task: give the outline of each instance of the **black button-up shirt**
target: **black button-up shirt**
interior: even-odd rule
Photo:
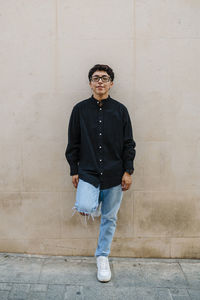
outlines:
[[[131,120],[127,109],[125,105],[114,99],[109,96],[105,99],[98,101],[93,95],[89,98],[81,101],[74,105],[70,118],[68,130],[68,144],[65,152],[65,156],[70,166],[70,176],[78,174],[79,178],[94,185],[96,188],[100,183],[100,189],[106,189],[121,184],[122,177],[125,170],[134,169],[133,163],[136,153],[135,148],[136,144],[133,138]]]

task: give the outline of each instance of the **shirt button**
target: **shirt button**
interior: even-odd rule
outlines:
[[[100,119],[99,122],[102,122]]]
[[[102,108],[98,109],[101,110],[102,110]]]
[[[102,160],[103,159],[100,159],[100,163]]]
[[[99,101],[96,102],[99,103]]]
[[[99,133],[99,135],[102,135],[102,133]]]
[[[103,147],[99,146],[100,149]]]
[[[104,173],[101,172],[100,174],[102,175]]]

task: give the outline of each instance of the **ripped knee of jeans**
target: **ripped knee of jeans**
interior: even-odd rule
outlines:
[[[96,212],[98,207],[93,208],[90,212],[83,210],[79,209],[78,207],[74,206],[73,208],[72,206],[72,210],[74,210],[73,215],[72,213],[72,217],[76,212],[81,213],[83,213],[85,217],[85,222],[86,220],[86,216],[89,220],[90,216],[94,222],[94,217],[99,216],[95,214],[97,213]]]

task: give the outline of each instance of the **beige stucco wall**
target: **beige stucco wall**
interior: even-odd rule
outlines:
[[[89,68],[96,63],[107,63],[115,70],[116,78],[111,96],[126,105],[131,116],[134,135],[137,146],[133,183],[130,190],[124,193],[124,197],[118,216],[118,225],[112,247],[111,256],[154,257],[200,257],[200,105],[199,98],[200,86],[199,82],[200,74],[200,2],[196,0],[103,0],[99,1],[81,0],[9,0],[1,1],[0,22],[0,150],[0,251],[63,255],[94,255],[98,236],[99,218],[84,225],[83,218],[76,213],[72,218],[72,209],[75,199],[75,189],[72,184],[68,164],[64,156],[67,140],[67,130],[69,118],[73,105],[91,94],[88,84],[87,75]]]

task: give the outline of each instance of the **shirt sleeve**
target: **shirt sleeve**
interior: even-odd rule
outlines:
[[[124,171],[128,169],[129,171],[130,169],[134,170],[134,160],[136,153],[136,149],[135,151],[136,144],[133,138],[132,127],[131,120],[127,109],[125,106],[123,117],[123,165]]]
[[[70,175],[72,176],[78,174],[78,164],[80,157],[80,129],[79,114],[78,107],[76,106],[74,106],[70,117],[68,129],[68,142],[67,147],[65,152],[65,156],[70,166]]]

